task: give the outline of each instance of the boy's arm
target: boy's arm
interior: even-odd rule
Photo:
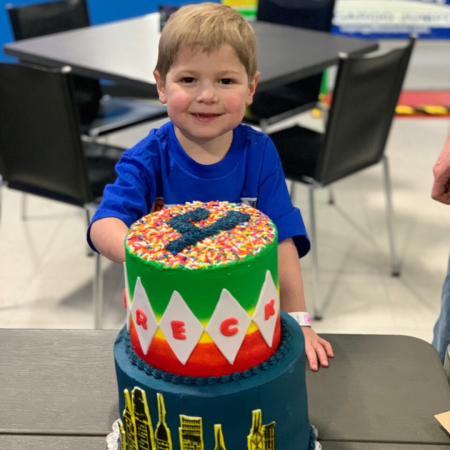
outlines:
[[[279,270],[281,308],[287,312],[306,312],[306,307],[303,288],[303,283],[298,253],[293,240],[290,238],[279,243],[278,248]],[[334,357],[332,348],[329,342],[321,338],[310,327],[302,326],[305,339],[305,350],[311,370],[318,371],[318,360],[320,361],[320,365],[324,367],[328,367],[328,357]]]
[[[99,253],[111,260],[118,263],[122,263],[125,262],[125,253],[124,242],[128,229],[125,223],[119,219],[112,217],[100,219],[92,224],[90,231],[90,237],[92,242]]]

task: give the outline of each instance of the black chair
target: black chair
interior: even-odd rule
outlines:
[[[244,121],[251,124],[258,124],[265,132],[269,125],[278,122],[294,115],[315,107],[318,102],[323,74],[318,74],[299,81],[254,94],[253,103],[247,109]],[[331,31],[333,13],[335,0],[258,0],[257,20],[320,31],[329,32]]]
[[[86,210],[87,223],[89,223],[92,211],[98,204],[102,196],[104,187],[116,179],[115,166],[124,149],[92,142],[83,142],[79,134],[79,122],[73,96],[73,81],[70,68],[56,69],[1,63],[0,68],[0,167],[3,178],[9,188],[82,207]],[[101,328],[102,292],[102,281],[99,255],[97,255],[94,283],[95,328]],[[80,236],[80,242],[85,240],[85,236]]]
[[[97,80],[79,76],[74,76],[74,84],[75,100],[77,105],[82,132],[95,139],[99,136],[133,126],[145,122],[158,119],[166,116],[166,107],[160,104],[149,104],[145,102],[131,99],[103,96],[100,84]],[[85,0],[62,0],[14,7],[10,4],[6,5],[14,36],[17,41],[90,26],[88,11]]]
[[[327,186],[335,182],[383,161],[392,270],[392,275],[397,276],[401,273],[395,250],[391,188],[388,159],[384,152],[394,113],[415,41],[412,37],[409,43],[404,49],[397,49],[383,55],[369,58],[351,57],[341,53],[338,72],[326,129],[324,134],[297,126],[285,129],[270,135],[280,155],[286,178],[307,184],[309,188],[309,200],[311,221],[310,228],[313,264],[314,314],[315,318],[321,318],[321,311],[318,304],[319,296],[317,243],[314,204],[314,192],[316,188]]]

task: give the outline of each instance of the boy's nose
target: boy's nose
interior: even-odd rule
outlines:
[[[197,101],[205,103],[212,103],[217,102],[218,98],[217,93],[213,86],[208,84],[203,85],[199,86],[199,93],[198,91]]]

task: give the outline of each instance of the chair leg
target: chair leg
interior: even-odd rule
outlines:
[[[383,155],[383,178],[386,197],[386,212],[387,222],[389,241],[391,260],[391,272],[392,276],[400,276],[400,267],[396,252],[396,244],[394,226],[394,216],[392,198],[392,191],[390,175],[389,168],[389,164],[387,155]]]
[[[335,200],[334,193],[332,186],[329,186],[328,189],[328,202],[330,205],[334,205],[335,204]]]
[[[26,221],[26,212],[27,208],[28,198],[26,193],[22,193],[21,210],[21,212],[22,220]]]
[[[268,131],[269,125],[268,121],[264,119],[262,119],[259,124],[259,126],[262,132],[266,134],[268,134],[267,131]]]
[[[101,268],[101,255],[96,253],[95,266],[95,272],[93,290],[94,321],[94,329],[102,329],[103,325],[103,276]]]
[[[296,184],[297,183],[293,180],[291,180],[289,189],[289,193],[291,200],[292,204],[296,203],[295,202]]]
[[[321,320],[322,316],[319,305],[320,303],[319,280],[319,274],[318,255],[317,246],[316,223],[315,217],[314,194],[315,187],[313,185],[309,185],[309,200],[310,222],[310,237],[311,241],[312,263],[312,280],[313,294],[312,298],[313,302],[313,317],[317,320]]]

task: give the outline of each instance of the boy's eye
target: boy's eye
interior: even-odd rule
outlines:
[[[222,80],[221,78],[221,83],[227,85],[234,84],[234,80],[233,80],[229,78],[223,78]]]
[[[192,83],[194,82],[194,78],[192,77],[183,77],[181,80],[181,82],[186,83]]]

